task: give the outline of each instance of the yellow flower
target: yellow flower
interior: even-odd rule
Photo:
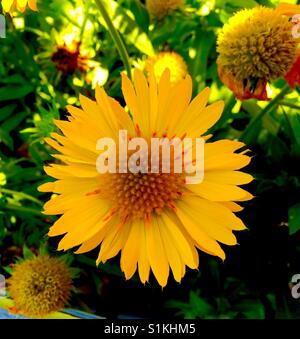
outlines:
[[[279,14],[285,15],[291,17],[294,15],[299,14],[300,14],[300,5],[298,5],[286,3],[282,2],[284,3],[281,3],[277,6],[276,11]]]
[[[237,186],[251,182],[253,177],[238,170],[250,163],[250,157],[243,153],[234,153],[245,145],[236,141],[222,140],[205,144],[204,161],[205,170],[204,181],[198,184],[187,184],[185,174],[171,173],[162,173],[161,168],[158,173],[112,173],[100,174],[96,169],[96,162],[100,152],[95,150],[97,141],[102,137],[111,138],[118,142],[119,130],[127,130],[129,139],[138,136],[148,140],[154,136],[158,138],[163,137],[196,138],[204,134],[221,116],[224,106],[222,100],[206,107],[210,91],[208,87],[191,101],[192,89],[192,81],[189,75],[175,86],[171,86],[169,70],[164,72],[159,82],[156,81],[153,70],[149,72],[148,82],[141,70],[134,70],[134,84],[123,73],[122,88],[125,100],[132,116],[132,120],[122,107],[101,88],[96,87],[96,102],[80,95],[81,109],[69,106],[69,121],[55,121],[64,135],[54,133],[45,141],[62,154],[53,155],[66,164],[55,164],[45,167],[46,173],[58,180],[43,185],[38,189],[43,192],[53,192],[58,194],[44,205],[45,214],[63,214],[50,229],[49,236],[65,235],[58,245],[58,250],[65,250],[80,245],[76,253],[83,253],[93,250],[101,244],[97,264],[114,257],[121,251],[120,265],[126,279],[130,279],[138,269],[140,278],[143,283],[149,280],[150,268],[161,286],[166,286],[170,268],[176,281],[180,282],[185,273],[186,266],[196,270],[198,266],[198,253],[196,248],[225,260],[225,254],[219,243],[234,246],[237,242],[232,230],[244,230],[245,226],[234,213],[242,209],[236,202],[252,199],[251,194]]]
[[[171,83],[175,85],[176,84],[185,78],[188,72],[188,68],[186,63],[180,55],[175,52],[160,52],[155,57],[151,57],[147,60],[145,69],[146,68],[147,72],[152,66],[154,69],[154,71],[157,81],[159,81],[164,71],[169,67],[171,79]]]
[[[298,53],[297,50],[298,41],[292,36],[292,24],[287,17],[273,9],[259,6],[255,8],[242,10],[236,13],[223,28],[218,37],[218,45],[217,49],[219,54],[218,61],[219,69],[223,74],[223,82],[227,85],[231,82],[228,78],[233,78],[236,83],[229,87],[241,87],[240,90],[251,88],[252,93],[257,92],[257,85],[282,77],[289,71],[296,59]],[[240,86],[240,82],[245,85]],[[261,90],[265,93],[265,88]]]
[[[48,256],[37,256],[18,263],[13,267],[13,272],[11,277],[8,281],[8,290],[14,302],[16,309],[26,316],[33,317],[44,317],[63,308],[68,301],[71,292],[72,284],[71,272],[64,262],[60,259],[52,258]]]
[[[12,15],[16,8],[21,12],[24,12],[27,6],[27,4],[29,8],[34,11],[37,11],[36,0],[2,0],[1,2],[4,14],[5,13],[10,13],[10,15]]]
[[[147,0],[146,3],[147,8],[150,14],[158,18],[161,18],[166,16],[171,12],[175,10],[184,3],[184,0]]]

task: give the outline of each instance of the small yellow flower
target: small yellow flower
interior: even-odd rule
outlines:
[[[170,70],[170,76],[171,82],[174,86],[176,84],[185,78],[188,72],[188,68],[186,63],[180,55],[175,52],[161,52],[155,56],[148,59],[145,66],[147,72],[152,66],[154,69],[155,76],[158,82],[162,75],[167,68]]]
[[[175,10],[184,3],[184,0],[147,0],[146,3],[147,8],[150,14],[158,18],[161,18],[166,16],[171,12]]]
[[[285,15],[289,17],[292,17],[293,15],[300,14],[300,5],[298,5],[286,3],[282,2],[284,3],[281,3],[277,6],[276,11],[279,14]]]
[[[291,24],[286,16],[277,15],[274,9],[258,7],[256,8],[243,10],[234,15],[224,27],[218,38],[218,44],[219,60],[225,70],[235,75],[238,80],[242,80],[250,78],[276,79],[284,75],[291,67],[297,56],[297,41],[293,37],[291,33]]]
[[[6,13],[10,13],[10,15],[13,15],[13,13],[15,10],[16,9],[21,12],[24,12],[27,6],[32,10],[35,11],[37,11],[36,0],[3,0],[1,1],[3,12]]]
[[[43,317],[59,310],[65,306],[69,299],[72,286],[72,279],[70,270],[62,260],[56,258],[52,258],[48,256],[38,256],[22,261],[14,266],[12,275],[8,281],[8,290],[14,302],[16,309],[26,316],[33,317]]]
[[[275,9],[260,6],[255,8],[242,10],[238,12],[225,24],[218,37],[217,46],[217,50],[219,54],[218,61],[219,73],[222,80],[230,89],[239,88],[240,92],[246,91],[245,98],[249,98],[249,93],[256,93],[254,97],[261,96],[264,100],[266,91],[261,85],[284,76],[291,68],[297,57],[298,53],[297,47],[298,41],[292,36],[292,24],[287,16],[283,15]],[[239,95],[242,99],[244,95]],[[260,90],[256,89],[259,85]]]

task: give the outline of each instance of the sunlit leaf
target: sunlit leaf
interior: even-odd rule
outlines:
[[[115,26],[120,32],[127,43],[128,44],[132,44],[139,50],[145,54],[150,56],[154,54],[154,50],[151,42],[149,38],[146,33],[141,31],[141,30],[135,21],[131,13],[127,11],[119,5],[116,1],[110,0],[105,0],[103,2]],[[106,23],[100,15],[99,19],[102,25],[106,27]]]

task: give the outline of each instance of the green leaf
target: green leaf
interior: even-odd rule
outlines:
[[[124,10],[116,1],[110,0],[104,0],[103,2],[110,17],[115,27],[122,35],[126,42],[132,44],[139,50],[145,54],[149,56],[154,56],[154,50],[151,42],[149,38],[146,33],[141,30],[137,24],[132,16],[131,12]],[[107,28],[106,24],[103,18],[101,16],[99,19],[101,24],[106,28]]]
[[[196,47],[197,53],[194,59],[192,66],[192,74],[195,78],[197,83],[199,83],[198,90],[204,89],[207,73],[207,68],[209,55],[213,46],[215,42],[215,34],[211,31],[205,31],[198,29],[195,37],[194,46]]]
[[[195,291],[191,291],[189,297],[189,302],[185,303],[178,300],[171,300],[167,301],[166,306],[170,308],[179,309],[178,315],[183,315],[185,319],[190,319],[201,318],[205,319],[215,317],[216,313],[213,307],[204,299],[197,294],[199,293]]]
[[[44,243],[40,245],[39,250],[39,255],[41,256],[48,255],[49,253],[46,243]]]
[[[250,114],[253,116],[256,116],[262,109],[260,107],[257,103],[257,101],[252,99],[252,100],[243,101],[242,103],[242,107]]]
[[[17,114],[7,120],[1,125],[0,126],[0,142],[2,142],[6,144],[11,150],[13,150],[14,144],[13,140],[10,135],[9,133],[14,129],[19,126],[19,125],[23,120],[27,114],[24,112]]]
[[[253,0],[233,0],[235,1],[230,0],[226,0],[225,2],[224,0],[224,5],[222,6],[227,6],[237,8],[252,8],[258,6],[257,2]]]
[[[16,104],[11,104],[9,105],[8,105],[0,109],[0,122],[4,120],[10,116],[13,112],[17,106]]]
[[[0,192],[3,193],[12,195],[16,200],[28,200],[33,202],[39,205],[42,205],[42,202],[41,202],[33,196],[30,195],[24,192],[21,192],[4,188],[0,188]]]
[[[130,9],[134,15],[136,22],[143,31],[148,34],[149,30],[150,21],[150,17],[148,12],[145,6],[138,0],[131,0],[130,3]]]
[[[2,88],[0,88],[0,102],[3,101],[16,99],[25,97],[27,95],[32,92],[34,88],[31,85],[27,84],[23,84],[18,86],[16,85],[9,85]]]
[[[190,294],[190,305],[195,311],[198,317],[203,318],[213,313],[214,311],[213,307],[207,302],[202,298],[198,296],[195,292],[191,291]]]
[[[3,80],[1,81],[5,84],[24,84],[26,82],[24,78],[19,74],[15,74],[11,76],[10,77]]]
[[[263,319],[265,318],[265,314],[263,305],[257,300],[253,300],[247,299],[248,300],[243,300],[234,307],[234,309],[240,313],[247,319]]]
[[[276,301],[276,295],[271,293],[270,293],[266,295],[267,298],[270,303],[271,306],[273,311],[276,311],[277,306]]]
[[[8,132],[12,131],[14,129],[19,126],[19,125],[23,120],[27,114],[24,112],[23,112],[15,115],[9,119],[1,125],[1,129],[2,129]]]
[[[262,120],[266,115],[271,114],[275,111],[280,103],[281,100],[290,92],[290,88],[289,85],[285,84],[280,93],[272,100],[268,103],[266,107],[253,117],[249,124],[243,132],[240,138],[241,141],[247,144],[253,144],[256,140],[261,130],[262,122]]]
[[[0,143],[2,142],[7,145],[10,149],[11,150],[13,150],[14,146],[14,144],[13,140],[9,134],[5,129],[1,128],[0,129]]]
[[[23,247],[23,255],[24,259],[30,259],[30,258],[34,257],[34,253],[24,244]]]
[[[5,266],[1,268],[5,269],[3,270],[6,272],[11,275],[13,270],[10,266]]]
[[[292,128],[295,139],[295,140],[300,154],[300,115],[298,114],[292,114],[294,115],[289,115],[289,119],[291,123],[291,128]]]
[[[290,235],[295,234],[299,229],[300,231],[300,203],[289,208],[288,213],[288,219],[289,231]]]
[[[43,211],[32,208],[25,207],[13,204],[6,204],[5,207],[8,210],[14,211],[17,214],[21,214],[19,215],[25,214],[41,216],[43,216],[42,212]]]

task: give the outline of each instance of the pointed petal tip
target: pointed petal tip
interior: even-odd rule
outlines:
[[[168,279],[167,280],[163,280],[159,279],[161,280],[157,280],[163,291],[164,286],[165,287],[166,287]]]
[[[121,78],[122,82],[125,80],[129,80],[130,81],[126,73],[124,72],[121,73]]]
[[[59,243],[57,249],[59,251],[64,251],[64,252],[71,248],[70,246],[65,245],[64,237]]]
[[[224,100],[220,100],[217,102],[222,108],[222,112],[224,110],[225,106],[225,101]]]
[[[51,229],[53,228],[51,227],[48,232],[47,235],[50,237],[56,236],[55,232]]]
[[[47,144],[51,143],[52,139],[53,138],[47,137],[45,137],[44,140]]]
[[[38,185],[37,190],[39,192],[45,192],[43,189],[43,187],[47,184],[43,184],[39,186]]]
[[[101,258],[97,258],[96,263],[96,267],[98,267],[101,263],[105,264],[106,260],[102,260]]]
[[[65,250],[64,246],[59,243],[57,247],[57,251],[65,251]],[[48,234],[49,236],[49,233]]]

